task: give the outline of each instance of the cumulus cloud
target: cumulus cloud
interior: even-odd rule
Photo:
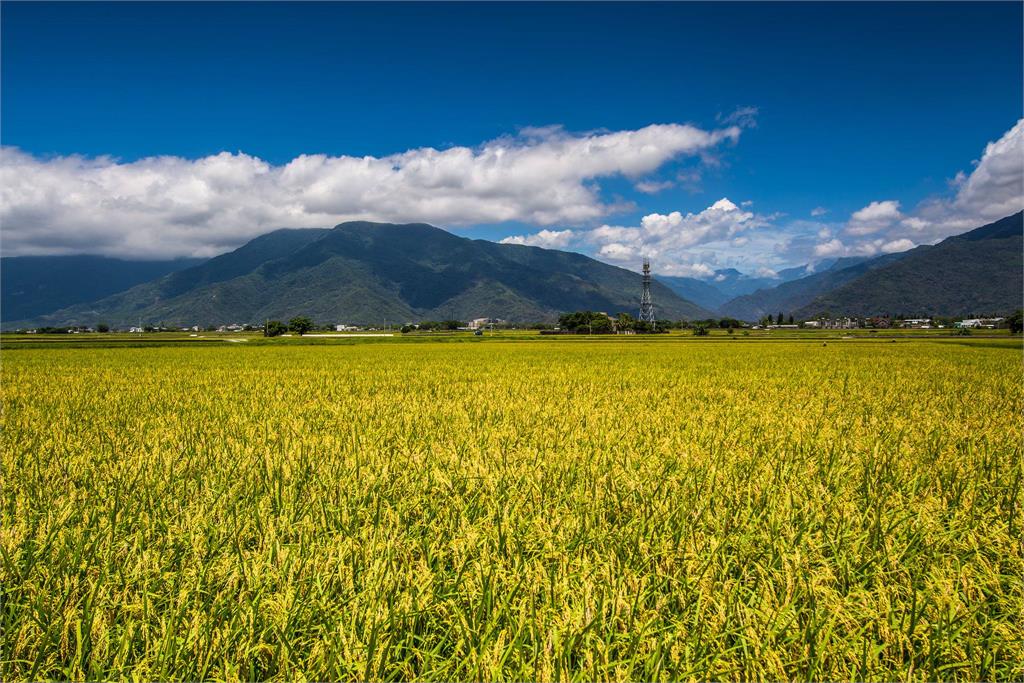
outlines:
[[[846,230],[848,234],[858,236],[872,234],[892,226],[894,222],[901,220],[903,216],[900,210],[900,202],[892,200],[875,201],[852,214]]]
[[[828,213],[828,209],[823,207],[819,206],[814,208],[809,212],[812,217],[819,217],[823,216]]]
[[[644,256],[652,258],[654,269],[661,274],[711,277],[715,270],[693,249],[718,242],[722,246],[743,247],[750,239],[743,234],[768,223],[767,218],[741,208],[727,198],[723,198],[700,212],[684,214],[678,211],[665,214],[654,213],[643,216],[638,226],[603,225],[589,230],[559,231],[559,235],[568,232],[564,246],[572,246],[604,260],[627,266],[636,266]],[[530,235],[519,235],[504,241],[522,244],[543,244],[551,231],[544,230]]]
[[[518,221],[544,226],[560,223],[580,224],[600,219],[621,206],[603,200],[599,180],[619,175],[635,181],[681,155],[702,157],[723,141],[736,141],[741,133],[738,125],[708,131],[689,125],[666,124],[625,131],[572,135],[557,127],[526,129],[516,136],[499,138],[477,147],[421,148],[383,157],[302,155],[279,167],[244,153],[225,153],[194,160],[170,156],[123,162],[113,158],[72,156],[39,158],[10,147],[0,151],[0,217],[5,255],[87,253],[139,257],[204,256],[226,251],[259,234],[278,227],[329,226],[344,220],[422,221],[451,226]]]
[[[545,229],[536,233],[528,235],[520,235],[510,236],[500,240],[501,244],[512,244],[543,247],[553,249],[563,249],[569,246],[572,241],[574,234],[574,230],[556,230],[554,231]]]
[[[953,196],[932,198],[923,202],[908,213],[903,211],[899,201],[893,200],[874,201],[852,214],[846,224],[840,227],[843,239],[833,238],[830,230],[819,231],[820,243],[814,246],[815,256],[871,255],[904,251],[920,244],[929,244],[994,221],[1024,209],[1024,118],[997,140],[989,143],[971,173],[959,172],[950,184],[954,191]]]

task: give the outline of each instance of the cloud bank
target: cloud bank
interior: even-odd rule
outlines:
[[[572,135],[557,127],[524,130],[518,135],[496,139],[477,147],[421,148],[385,157],[302,155],[279,167],[244,153],[225,153],[193,160],[171,156],[146,158],[131,162],[76,156],[39,158],[10,147],[0,151],[0,217],[4,255],[85,253],[144,258],[215,255],[235,247],[255,236],[279,227],[327,227],[345,220],[374,220],[390,222],[426,222],[450,226],[517,221],[543,226],[565,223],[579,225],[599,219],[624,206],[604,200],[598,180],[619,175],[636,182],[676,157],[705,154],[723,142],[738,140],[740,125],[707,131],[690,125],[668,124],[615,132]]]
[[[666,214],[653,213],[643,217],[638,226],[603,225],[589,230],[542,231],[529,235],[518,235],[503,239],[502,243],[559,248],[573,247],[592,254],[600,259],[627,266],[636,266],[644,256],[650,257],[657,272],[668,275],[681,275],[697,277],[712,277],[715,267],[703,261],[698,248],[707,245],[726,242],[740,248],[750,241],[744,233],[769,224],[770,219],[738,206],[726,197],[697,213],[683,213],[676,211]]]
[[[1024,209],[1024,118],[997,140],[989,143],[970,174],[959,172],[952,182],[955,192],[951,197],[929,199],[906,213],[897,199],[874,201],[852,214],[845,225],[822,228],[819,234],[820,242],[813,247],[813,256],[822,257],[859,255],[864,256],[903,251],[922,244],[929,244],[989,223]]]

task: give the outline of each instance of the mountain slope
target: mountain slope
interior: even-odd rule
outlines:
[[[729,295],[721,291],[711,281],[687,277],[657,275],[656,279],[664,284],[681,297],[710,310],[715,311],[721,305],[730,299]]]
[[[790,314],[809,304],[819,296],[859,277],[868,271],[885,265],[900,258],[904,254],[893,254],[875,258],[855,257],[839,259],[833,263],[830,268],[807,276],[735,298],[719,307],[722,315],[752,322],[757,321],[768,315],[775,315],[780,312]]]
[[[76,304],[95,300],[180,270],[193,267],[203,262],[203,259],[182,259],[170,261],[132,261],[89,255],[43,256],[5,257],[0,260],[0,321],[9,321],[36,317]]]
[[[680,296],[712,311],[721,312],[720,307],[737,297],[742,296],[759,289],[770,287],[803,277],[809,272],[809,266],[804,265],[779,271],[775,277],[752,277],[732,268],[716,270],[712,279],[701,279],[689,277],[659,276],[657,278]]]
[[[397,225],[351,221],[329,230],[276,231],[192,269],[175,273],[90,304],[72,307],[33,322],[40,324],[86,324],[102,319],[112,324],[159,323],[178,325],[260,321],[303,314],[320,321],[366,324],[440,318],[498,317],[518,321],[552,320],[562,311],[584,309],[635,313],[640,290],[640,275],[573,253],[466,239],[425,224]],[[709,316],[710,312],[673,294],[667,287],[655,281],[652,289],[658,317],[697,318]]]
[[[1022,306],[1024,288],[1024,214],[1019,213],[961,235],[950,237],[933,246],[921,246],[907,252],[897,261],[875,269],[817,298],[797,311],[797,316],[808,317],[820,314],[864,316],[889,314],[953,316],[992,313],[1008,313]]]

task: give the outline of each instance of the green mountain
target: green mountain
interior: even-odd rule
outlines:
[[[167,261],[134,261],[88,255],[71,255],[67,256],[41,256],[7,257],[0,259],[0,321],[11,321],[37,317],[72,305],[96,300],[176,271],[202,263],[203,259],[182,259]]]
[[[891,254],[876,258],[854,257],[838,259],[828,268],[810,275],[732,299],[718,307],[723,316],[754,322],[768,315],[774,316],[780,312],[788,315],[811,303],[818,297],[846,283],[856,279],[872,269],[881,267],[900,258],[904,254]]]
[[[414,321],[422,319],[496,317],[514,321],[554,320],[560,312],[579,309],[634,313],[638,306],[640,275],[573,253],[463,238],[425,224],[398,225],[351,221],[329,230],[281,230],[259,237],[233,252],[89,304],[70,307],[26,323],[52,325],[91,324],[101,321],[120,326],[142,323],[177,325],[261,322],[268,318],[284,319],[296,315],[307,315],[318,321],[363,324]],[[659,318],[705,318],[712,313],[679,297],[657,281],[651,289]]]
[[[1020,213],[960,235],[948,238],[933,246],[921,246],[904,253],[897,260],[869,270],[854,279],[818,296],[795,312],[798,317],[812,317],[820,314],[862,316],[878,315],[953,316],[977,314],[1005,314],[1021,307],[1024,296],[1024,214]]]

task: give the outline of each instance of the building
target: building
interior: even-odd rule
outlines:
[[[860,327],[859,322],[855,319],[847,317],[831,319],[833,318],[819,320],[819,327],[823,329],[855,329]]]
[[[1003,317],[996,317],[994,318],[965,319],[955,323],[955,326],[959,328],[970,328],[993,329],[1005,320]]]
[[[904,319],[900,325],[903,328],[926,329],[930,329],[932,321],[929,317],[924,319]]]
[[[337,324],[334,326],[336,332],[342,332],[357,331],[359,328],[356,326],[341,324]]]
[[[481,329],[488,326],[501,325],[505,323],[506,321],[502,319],[484,317],[471,320],[468,324],[468,329],[473,330]]]

